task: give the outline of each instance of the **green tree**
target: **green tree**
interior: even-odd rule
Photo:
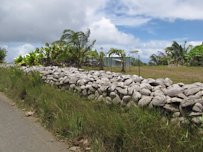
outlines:
[[[157,54],[152,54],[150,57],[150,59],[149,64],[152,65],[168,65],[168,58],[166,54],[162,52],[159,51],[157,56]]]
[[[187,48],[186,46],[186,42],[187,44],[186,40],[183,46],[179,44],[175,41],[173,41],[172,45],[168,47],[165,49],[166,53],[169,58],[169,63],[171,63],[177,66],[178,65],[184,65],[186,62],[186,55],[188,51],[191,47],[190,44]]]
[[[100,51],[98,55],[98,59],[100,70],[103,70],[104,68],[104,61],[105,53],[102,51]]]
[[[186,56],[188,61],[188,64],[194,66],[198,66],[203,65],[203,44],[199,45],[196,46],[188,52]]]
[[[65,29],[59,41],[54,42],[57,43],[61,45],[65,45],[70,47],[72,50],[70,51],[72,58],[75,62],[77,66],[77,67],[81,67],[81,65],[84,60],[86,56],[88,51],[90,51],[94,44],[95,44],[96,40],[90,41],[89,38],[90,34],[90,30],[88,29],[86,33],[82,32],[83,31],[76,32],[72,30],[68,29]]]
[[[6,55],[7,52],[5,48],[1,48],[0,46],[0,63],[3,63],[5,59]]]
[[[114,55],[112,54],[117,55],[121,58],[122,69],[121,67],[121,72],[125,72],[125,60],[126,54],[124,50],[117,49],[113,48],[111,48],[108,53],[109,57],[111,57],[111,55]]]

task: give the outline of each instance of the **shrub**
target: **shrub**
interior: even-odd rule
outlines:
[[[0,49],[0,63],[3,63],[5,59],[7,51],[5,50],[7,49],[1,48]]]

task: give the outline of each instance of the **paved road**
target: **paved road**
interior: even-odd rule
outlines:
[[[31,118],[25,117],[24,112],[23,112],[15,107],[16,106],[11,106],[11,100],[4,96],[4,94],[0,93],[0,152],[67,152],[67,147],[64,143],[58,142],[56,140],[52,134],[50,133],[41,126]]]

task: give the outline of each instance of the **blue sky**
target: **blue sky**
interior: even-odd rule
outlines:
[[[97,40],[95,48],[99,48],[103,47],[105,51],[113,47],[116,48],[125,49],[127,52],[133,50],[138,50],[142,60],[148,61],[150,55],[158,51],[162,51],[166,47],[170,45],[173,40],[183,43],[184,41],[188,41],[188,44],[196,45],[201,44],[203,32],[203,13],[202,9],[203,5],[203,0],[171,0],[167,1],[159,0],[155,0],[151,1],[147,0],[74,0],[28,0],[0,0],[0,46],[5,47],[8,51],[7,61],[11,61],[18,55],[24,55],[30,51],[32,51],[37,47],[43,46],[44,42],[51,42],[57,40],[64,29],[82,30],[84,31],[90,28],[91,32],[91,39],[95,39]]]
[[[202,31],[203,25],[203,21],[197,20],[192,21],[188,20],[183,20],[179,19],[171,22],[157,19],[153,19],[148,23],[139,27],[119,26],[117,26],[120,31],[127,33],[132,34],[144,41],[147,41],[155,39],[172,41],[175,40],[179,41],[183,40],[190,41],[202,41],[203,35],[203,29]]]

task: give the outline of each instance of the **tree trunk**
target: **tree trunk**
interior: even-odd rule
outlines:
[[[122,61],[122,67],[121,72],[125,72],[125,61]]]

